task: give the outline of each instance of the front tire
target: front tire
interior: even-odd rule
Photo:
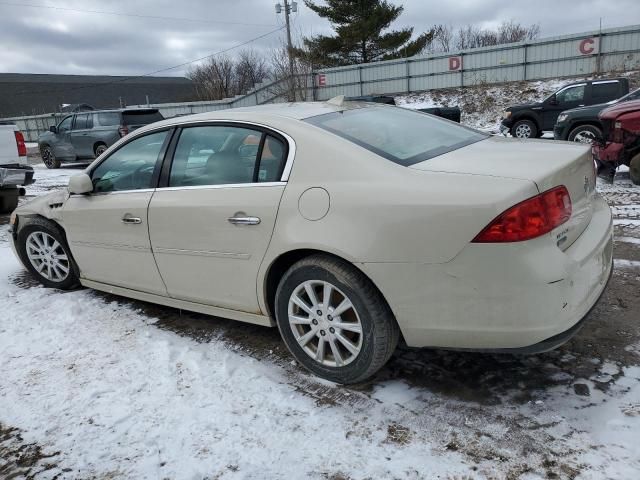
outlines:
[[[531,138],[536,138],[538,134],[538,129],[535,123],[530,120],[524,119],[516,121],[512,127],[510,132],[513,137],[522,139]]]
[[[640,185],[640,154],[636,154],[630,161],[629,164],[629,172],[631,181],[636,185]]]
[[[583,125],[575,128],[569,133],[568,137],[568,141],[583,143],[587,144],[591,144],[597,139],[602,137],[602,132],[599,128],[592,125]]]
[[[399,328],[388,305],[378,290],[364,274],[345,261],[326,255],[319,254],[308,257],[294,264],[283,276],[276,292],[275,311],[278,327],[285,343],[298,362],[317,376],[342,384],[362,382],[378,371],[389,359],[396,347],[399,336]]]
[[[41,155],[43,162],[47,168],[52,169],[56,169],[60,167],[60,161],[56,157],[52,148],[48,144],[40,148]]]
[[[30,219],[28,224],[19,229],[16,241],[16,249],[25,268],[46,287],[67,290],[71,289],[79,285],[79,270],[74,261],[62,230],[58,225],[48,220],[40,218]]]

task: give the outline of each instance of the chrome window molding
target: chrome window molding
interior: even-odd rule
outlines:
[[[156,189],[156,191],[169,191],[192,190],[224,189],[229,188],[236,188],[259,187],[266,187],[285,186],[287,182],[281,181],[277,182],[248,183],[230,184],[208,185],[183,186],[169,187],[161,187]]]
[[[139,129],[127,136],[122,138],[103,153],[99,163],[94,162],[88,166],[84,172],[90,175],[97,165],[105,160],[115,151],[123,146],[139,137],[159,131],[205,124],[214,125],[217,123],[227,123],[260,127],[274,132],[284,137],[288,144],[288,154],[280,181],[287,182],[291,172],[296,152],[296,144],[294,139],[286,133],[274,127],[260,123],[241,120],[227,119],[218,119],[216,120],[205,120],[187,121],[183,123],[177,122],[169,124],[165,124],[142,131]],[[247,184],[250,185],[258,185],[256,184]]]
[[[141,193],[149,192],[153,192],[157,189],[153,188],[146,188],[144,189],[118,190],[105,192],[93,192],[85,194],[70,194],[70,197],[85,197],[100,196],[118,194]]]

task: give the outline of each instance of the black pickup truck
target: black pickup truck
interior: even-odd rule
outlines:
[[[540,137],[544,131],[553,131],[557,119],[561,112],[573,108],[604,103],[620,98],[629,92],[629,80],[625,78],[612,78],[576,82],[565,85],[542,101],[538,103],[515,105],[506,109],[503,116],[501,127],[501,132],[506,135],[508,133],[517,138],[533,138]]]
[[[601,138],[603,133],[602,124],[599,118],[599,113],[606,108],[612,105],[634,100],[640,100],[640,88],[618,99],[609,102],[567,110],[561,113],[557,120],[554,130],[554,139],[559,140],[565,140],[592,144],[597,139]]]

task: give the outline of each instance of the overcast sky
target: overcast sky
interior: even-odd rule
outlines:
[[[131,75],[144,74],[205,56],[234,46],[283,26],[283,15],[276,15],[273,0],[142,0],[124,1],[72,0],[68,1],[38,0],[0,0],[0,72]],[[510,19],[527,24],[540,23],[542,37],[597,29],[601,16],[604,28],[627,25],[633,21],[640,22],[640,0],[583,0],[572,2],[561,0],[399,0],[392,3],[404,4],[405,10],[395,26],[414,26],[416,32],[427,30],[434,24],[449,24],[455,26],[472,23],[487,27]],[[318,17],[299,1],[299,13],[293,15],[294,31],[306,35],[330,32],[329,23]],[[279,44],[283,36],[281,31],[250,44],[257,50],[267,51]],[[167,71],[162,75],[183,75],[187,67]],[[95,11],[104,13],[78,12],[73,9]],[[133,15],[112,15],[105,12]],[[43,8],[44,4],[56,8]]]

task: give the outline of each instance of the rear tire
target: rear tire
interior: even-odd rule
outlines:
[[[8,189],[0,192],[0,213],[4,214],[13,212],[17,208],[19,199],[19,189]]]
[[[104,144],[101,143],[101,144],[96,145],[95,149],[94,150],[95,158],[97,158],[103,153],[107,150],[108,147]]]
[[[378,290],[365,275],[347,262],[328,255],[318,254],[300,260],[285,273],[277,289],[275,299],[275,311],[278,327],[285,343],[298,362],[315,375],[337,383],[346,384],[361,382],[372,376],[388,361],[398,343],[399,327],[388,305]]]
[[[535,123],[531,120],[523,119],[515,122],[512,127],[510,133],[515,138],[527,139],[525,138],[536,138],[538,134],[538,129]]]
[[[640,185],[640,153],[632,158],[629,163],[629,172],[631,180],[635,185]]]
[[[583,143],[587,144],[591,144],[598,138],[602,138],[602,131],[598,127],[591,125],[582,125],[575,128],[569,133],[568,137],[568,141]]]
[[[68,290],[79,286],[79,270],[72,256],[64,234],[61,228],[53,222],[42,218],[30,219],[28,223],[19,229],[15,246],[21,260],[26,269],[41,283],[46,287]]]
[[[60,161],[56,158],[52,148],[46,144],[45,146],[41,147],[40,151],[43,162],[47,168],[52,169],[56,169],[60,167]]]

